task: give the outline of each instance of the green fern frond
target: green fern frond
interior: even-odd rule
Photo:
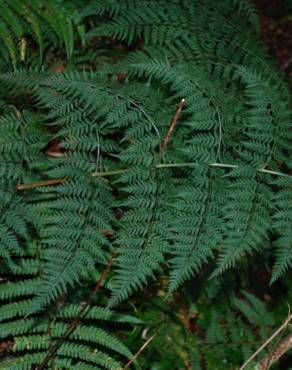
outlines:
[[[80,313],[82,305],[75,303],[69,303],[64,306],[60,305],[52,314],[35,315],[25,316],[38,290],[41,280],[38,276],[39,270],[30,276],[30,270],[24,267],[21,275],[15,274],[8,283],[0,287],[0,299],[1,303],[0,318],[0,336],[2,341],[9,340],[14,342],[9,352],[9,357],[1,361],[0,369],[26,369],[41,364],[54,342],[61,340],[62,342],[56,354],[52,357],[51,364],[67,362],[69,367],[79,364],[81,369],[87,366],[96,366],[109,369],[121,369],[121,358],[131,358],[131,353],[126,346],[122,344],[120,340],[110,333],[106,326],[114,322],[126,325],[138,324],[140,321],[131,316],[113,312],[103,307],[91,305],[82,317],[80,323],[68,337],[64,336],[70,324]],[[43,263],[37,257],[28,255],[25,257],[39,264]],[[24,280],[20,280],[24,274],[28,275]],[[34,244],[34,255],[37,250]]]
[[[23,252],[22,244],[30,238],[29,229],[32,227],[39,230],[40,224],[38,216],[29,200],[18,193],[16,188],[17,184],[33,177],[33,171],[40,164],[41,166],[45,164],[45,160],[40,150],[45,146],[48,136],[39,126],[38,118],[33,115],[26,114],[22,116],[19,112],[19,118],[11,114],[2,116],[0,120],[0,172],[1,176],[0,187],[0,200],[1,208],[0,227],[1,231],[0,242],[0,256],[9,260],[12,255],[21,255]]]
[[[274,203],[276,210],[274,214],[273,221],[273,226],[275,230],[279,236],[275,243],[276,251],[275,256],[276,258],[272,275],[271,282],[275,282],[279,278],[292,266],[292,235],[291,226],[292,196],[292,182],[290,178],[285,178],[281,179],[278,179],[274,181],[275,186],[277,187],[278,191],[273,197]]]
[[[53,75],[23,71],[0,76],[9,97],[17,98],[26,106],[23,97],[28,98],[49,136],[46,140],[31,132],[28,147],[38,149],[26,161],[24,182],[53,179],[63,184],[28,192],[28,200],[43,225],[35,234],[26,232],[25,223],[14,212],[9,215],[6,222],[16,221],[6,234],[5,242],[11,250],[19,248],[13,242],[25,234],[40,241],[42,258],[44,262],[41,273],[42,283],[38,291],[35,309],[44,308],[70,289],[100,273],[100,268],[108,261],[110,252],[115,254],[113,273],[108,286],[113,292],[110,304],[118,303],[143,286],[165,267],[170,277],[169,294],[210,261],[217,261],[216,275],[237,264],[243,256],[263,251],[270,239],[271,219],[278,220],[273,230],[274,236],[289,255],[287,227],[289,207],[278,196],[286,200],[289,190],[281,191],[271,178],[288,169],[291,162],[291,144],[287,132],[291,127],[287,88],[267,56],[251,24],[256,25],[255,15],[251,7],[234,0],[225,0],[223,6],[210,1],[139,2],[133,1],[96,2],[84,10],[84,21],[89,29],[88,39],[97,36],[106,43],[113,37],[127,42],[136,50],[115,63],[109,63],[95,72],[80,72],[69,65],[66,72]],[[45,8],[38,8],[37,2],[27,0],[25,4],[40,21],[40,28],[45,22],[59,40],[67,41],[67,54],[72,52],[72,26],[65,22],[59,4],[51,0]],[[60,149],[58,157],[37,163],[33,160],[53,136]],[[185,104],[173,132],[169,132],[176,105],[183,97]],[[18,132],[8,153],[9,160],[18,153],[21,137]],[[280,274],[290,266],[290,257],[277,261]],[[5,179],[18,177],[16,165],[11,171],[7,165]],[[15,24],[10,28],[19,34],[23,31]],[[167,136],[166,146],[161,145]],[[17,12],[14,7],[9,14]],[[9,268],[16,270],[11,263]]]
[[[227,192],[226,205],[223,210],[226,218],[226,232],[227,236],[222,245],[222,250],[218,258],[217,267],[212,276],[217,276],[227,269],[235,266],[241,257],[251,254],[264,246],[268,239],[268,231],[271,224],[270,215],[270,204],[271,192],[269,187],[263,183],[262,178],[257,175],[255,171],[251,169],[246,171],[234,170],[229,175],[235,180],[227,187]]]
[[[176,203],[174,205],[177,209],[173,222],[172,228],[174,231],[173,244],[170,250],[172,257],[170,261],[169,294],[175,291],[182,283],[201,270],[202,266],[214,257],[215,250],[222,241],[224,228],[221,222],[220,201],[220,195],[224,186],[224,181],[221,185],[218,179],[219,173],[215,174],[206,167],[201,167],[194,170],[189,174],[192,185],[183,186],[177,195]]]
[[[4,1],[0,18],[0,41],[2,41],[7,49],[11,58],[13,65],[16,65],[19,60],[23,62],[26,58],[26,51],[27,37],[33,37],[37,42],[40,50],[41,58],[44,52],[45,40],[47,37],[52,41],[55,37],[58,42],[64,44],[66,49],[67,59],[72,57],[74,45],[73,24],[73,20],[75,13],[71,6],[70,12],[58,2],[52,0],[40,2],[35,0],[10,0]]]
[[[164,239],[163,208],[162,194],[163,190],[163,185],[157,171],[153,167],[158,159],[157,149],[159,145],[157,138],[156,133],[151,133],[151,127],[144,124],[144,132],[141,138],[135,139],[135,143],[125,150],[120,156],[121,160],[129,169],[119,182],[126,183],[121,189],[128,194],[128,198],[117,204],[128,209],[125,213],[121,221],[120,228],[116,243],[121,246],[121,250],[117,259],[117,276],[113,280],[113,294],[110,304],[115,304],[129,296],[133,290],[140,289],[146,282],[148,277],[153,277],[154,272],[164,260],[163,254],[167,248],[167,243]],[[139,208],[142,212],[138,212]],[[129,234],[129,227],[131,231]]]
[[[112,216],[109,210],[112,198],[106,185],[102,180],[86,177],[80,171],[78,179],[69,181],[55,188],[53,194],[56,200],[39,206],[44,225],[41,235],[44,249],[43,254],[45,265],[42,277],[43,283],[38,293],[34,307],[41,308],[45,306],[67,291],[68,287],[80,282],[82,278],[88,278],[90,271],[95,271],[95,263],[105,264],[108,258],[108,242],[102,234],[102,230],[112,231],[111,222]]]

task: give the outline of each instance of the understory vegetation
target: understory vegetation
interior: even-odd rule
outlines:
[[[107,369],[195,370],[266,369],[291,370],[289,355],[292,339],[289,329],[292,278],[289,270],[292,265],[292,162],[291,97],[287,81],[261,40],[259,14],[254,4],[245,0],[2,0],[0,19],[0,255],[1,262],[0,307],[0,369],[11,370],[73,369],[80,370]]]

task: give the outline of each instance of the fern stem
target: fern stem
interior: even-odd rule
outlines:
[[[137,109],[141,111],[151,124],[155,131],[158,137],[159,138],[160,138],[160,134],[158,129],[155,123],[150,116],[144,109],[141,105],[137,103],[133,100],[127,97],[112,91],[113,90],[109,90],[109,91],[111,94],[127,101],[137,108]],[[94,86],[94,87],[96,86],[92,85],[90,86]]]
[[[199,166],[200,164],[196,162],[189,162],[191,163],[185,162],[180,163],[159,164],[155,167],[160,168],[166,168],[185,167],[190,167]],[[263,173],[265,173],[278,176],[291,177],[292,179],[292,176],[287,174],[275,171],[269,170],[263,169],[265,168],[261,168],[256,170]],[[217,162],[213,163],[207,164],[212,167],[231,168],[237,168],[241,167],[239,165],[235,165],[223,163],[215,163]]]
[[[40,187],[55,185],[64,183],[66,180],[66,178],[62,178],[58,179],[52,179],[33,183],[21,184],[16,186],[17,190],[27,190]],[[174,163],[158,164],[154,167],[158,169],[161,168],[166,168],[189,167],[193,167],[201,165],[196,162],[182,162],[180,163]],[[125,168],[123,169],[114,170],[110,171],[96,172],[91,173],[91,176],[96,176],[101,177],[112,176],[125,173],[129,169]],[[292,178],[292,176],[287,174],[262,168],[256,170],[257,171],[277,176],[287,177]],[[236,165],[221,163],[216,163],[207,164],[212,167],[229,168],[238,168],[241,166]]]

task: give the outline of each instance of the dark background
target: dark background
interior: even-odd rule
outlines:
[[[254,1],[260,12],[261,18],[261,27],[262,37],[268,47],[270,54],[275,58],[280,69],[284,72],[290,83],[291,88],[292,86],[292,0],[254,0]]]

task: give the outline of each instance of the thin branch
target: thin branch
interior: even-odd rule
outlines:
[[[124,173],[128,171],[128,169],[120,169],[116,170],[108,171],[95,172],[91,174],[94,177],[101,177],[112,176]]]
[[[267,370],[270,366],[276,362],[288,351],[292,348],[292,334],[288,336],[278,344],[272,354],[273,355],[270,354],[262,360],[258,366],[258,370]]]
[[[40,187],[61,184],[65,182],[67,178],[61,178],[59,179],[52,179],[33,183],[21,184],[16,186],[17,190],[27,190]],[[185,162],[180,163],[172,163],[158,164],[154,167],[159,168],[166,168],[187,167],[195,167],[201,165],[197,162],[191,162],[189,163]],[[91,176],[96,177],[103,177],[112,176],[124,173],[128,171],[126,167],[125,169],[111,170],[113,171],[95,172],[91,173]],[[257,171],[268,174],[285,177],[292,178],[292,176],[284,173],[279,172],[260,168]],[[207,165],[212,167],[229,168],[238,168],[241,166],[223,163],[211,163]]]
[[[71,335],[79,324],[81,318],[86,312],[99,289],[103,286],[105,279],[113,264],[114,259],[115,255],[114,254],[109,261],[106,267],[102,272],[99,279],[96,284],[94,289],[90,295],[87,301],[80,311],[79,313],[71,323],[65,332],[62,337],[59,338],[51,348],[41,363],[41,364],[36,367],[35,370],[43,370],[58,350],[66,338]]]
[[[181,112],[185,105],[185,99],[181,99],[181,100],[178,106],[175,114],[171,121],[171,123],[168,131],[161,145],[160,146],[159,155],[160,157],[162,153],[164,148],[167,144],[170,138],[172,133],[175,128]]]
[[[191,163],[184,162],[186,163],[177,163],[163,164],[159,164],[155,167],[159,168],[163,168],[182,167],[189,167],[201,165],[197,162],[189,162]],[[278,176],[288,177],[292,178],[292,176],[284,173],[268,170],[261,168],[257,169],[257,171],[264,173],[265,173]],[[222,163],[218,163],[214,162],[216,163],[209,163],[208,165],[212,167],[231,168],[238,168],[241,166],[237,165]]]
[[[124,370],[128,369],[131,365],[138,357],[144,350],[153,339],[155,338],[156,334],[155,334],[149,338],[141,347],[132,358],[132,359],[128,361],[128,363],[121,369]]]
[[[218,117],[219,125],[219,140],[217,152],[216,157],[216,161],[219,157],[221,148],[222,136],[222,123],[220,115],[217,110],[218,109],[216,109]]]
[[[250,362],[255,359],[258,354],[272,341],[287,327],[292,318],[292,314],[289,314],[289,315],[282,325],[259,347],[248,359],[240,368],[239,370],[241,370],[245,369]]]
[[[279,68],[283,70],[287,69],[292,62],[292,57],[291,57]]]
[[[25,184],[20,184],[16,186],[17,190],[26,190],[40,187],[49,186],[53,185],[60,184],[64,183],[66,180],[66,178],[61,178],[59,179],[52,179],[38,182]]]
[[[267,362],[266,360],[265,366],[263,370],[265,370],[269,369],[271,360],[274,355],[275,351],[278,347],[279,344],[282,340],[283,336],[285,332],[285,331],[290,324],[288,323],[287,325],[280,334],[274,342],[273,345],[266,358]],[[289,316],[291,312],[290,310],[290,306],[288,304],[288,316]],[[260,366],[260,364],[256,367]],[[259,370],[258,368],[257,370]]]
[[[60,178],[58,179],[51,179],[33,183],[21,184],[17,185],[16,188],[18,190],[27,190],[35,188],[48,186],[62,184],[66,181],[66,178]],[[124,173],[128,170],[126,169],[119,169],[121,170],[116,170],[100,172],[96,172],[91,173],[91,176],[96,177],[96,176],[101,177],[111,176],[119,174]]]

